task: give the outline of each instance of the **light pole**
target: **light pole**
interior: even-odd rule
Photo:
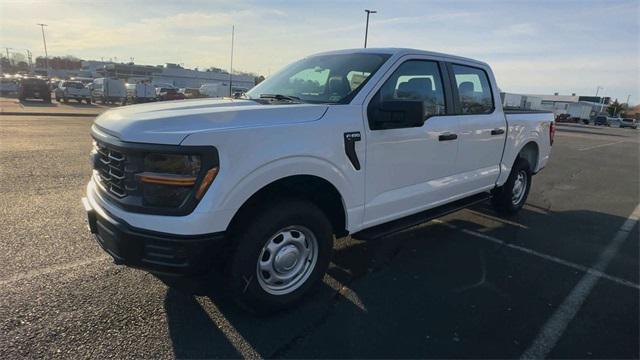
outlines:
[[[374,14],[378,12],[374,10],[365,9],[366,14],[366,24],[365,33],[364,48],[368,47],[367,46],[368,30],[369,22],[369,18],[370,14]]]
[[[235,27],[236,26],[232,25],[231,47],[230,61],[229,80],[229,97],[233,97],[232,82],[233,61],[234,41]]]
[[[42,34],[44,47],[45,53],[45,65],[47,73],[47,77],[49,74],[48,55],[47,51],[45,35],[44,31],[44,27],[49,25],[41,23],[39,23],[39,24],[36,24],[41,27]]]
[[[597,98],[600,89],[605,89],[601,86],[597,86],[596,91],[595,97],[596,96]]]

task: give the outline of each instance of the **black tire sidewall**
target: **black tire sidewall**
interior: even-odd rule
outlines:
[[[301,200],[285,200],[260,210],[244,223],[245,229],[236,237],[237,245],[228,264],[228,273],[229,286],[239,304],[244,308],[256,314],[264,314],[274,312],[290,306],[298,301],[321,280],[329,264],[331,258],[333,245],[333,235],[330,222],[322,211],[312,203]],[[306,282],[289,294],[281,295],[274,295],[263,290],[257,279],[256,267],[258,258],[265,243],[280,230],[293,225],[300,225],[309,229],[316,237],[318,248],[318,255],[315,267]]]
[[[531,185],[532,175],[529,164],[527,160],[519,157],[514,164],[514,165],[507,180],[504,185],[494,191],[494,195],[492,202],[497,211],[508,214],[513,214],[519,211],[523,207],[527,200]],[[527,180],[525,189],[525,193],[521,201],[517,204],[513,204],[511,197],[517,174],[522,171],[526,173]]]

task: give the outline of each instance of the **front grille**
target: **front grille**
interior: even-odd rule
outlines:
[[[137,186],[133,179],[132,159],[125,153],[109,146],[110,145],[96,141],[96,157],[94,160],[94,169],[96,173],[96,178],[102,186],[105,191],[118,198],[123,198],[137,190]]]

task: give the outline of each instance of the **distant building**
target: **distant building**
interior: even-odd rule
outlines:
[[[162,66],[141,65],[130,63],[119,63],[96,61],[84,61],[81,70],[92,77],[111,77],[124,79],[129,82],[133,82],[141,80],[148,80],[155,84],[171,85],[177,88],[199,88],[204,84],[219,84],[225,87],[229,86],[230,75],[226,72],[212,71],[202,71],[182,68],[180,65],[168,63]],[[255,84],[254,76],[233,74],[231,81],[234,91],[251,89]]]
[[[508,109],[541,110],[553,112],[557,116],[563,114],[568,114],[572,117],[588,120],[603,111],[610,101],[610,97],[580,96],[575,94],[567,95],[560,95],[556,93],[552,95],[536,94],[527,94],[501,93],[502,104],[504,108]]]
[[[532,110],[539,109],[541,104],[542,98],[538,96],[509,93],[502,92],[501,95],[502,102],[502,106],[506,109],[515,109]]]

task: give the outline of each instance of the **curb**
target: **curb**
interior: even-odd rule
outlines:
[[[60,116],[81,117],[95,117],[101,114],[99,113],[59,113],[37,112],[8,112],[2,111],[4,112],[0,112],[0,115],[4,115],[31,116]]]

